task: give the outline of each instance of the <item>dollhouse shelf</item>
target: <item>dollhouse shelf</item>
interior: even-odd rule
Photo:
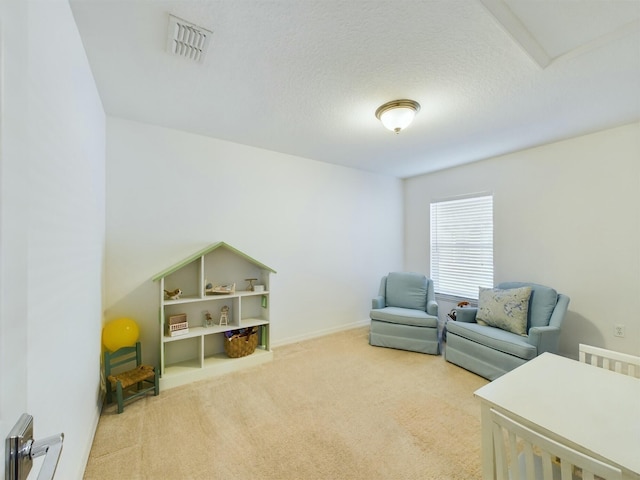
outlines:
[[[270,348],[269,287],[269,276],[274,270],[223,242],[218,242],[196,253],[153,277],[159,284],[159,302],[161,389],[170,388],[209,377],[235,371],[270,361],[274,357]],[[257,327],[259,334],[258,346],[253,354],[239,358],[229,358],[224,352],[225,332],[250,327]],[[230,294],[212,295],[206,293],[207,284],[218,285],[236,284],[240,288],[248,288],[246,279],[257,279],[252,283],[265,286],[263,291],[237,290]],[[168,336],[167,324],[169,316],[187,314],[188,332],[178,336]],[[178,289],[183,292],[178,299],[167,299],[164,292]],[[229,307],[228,324],[220,325],[222,307]],[[206,325],[205,313],[210,313],[213,324]]]

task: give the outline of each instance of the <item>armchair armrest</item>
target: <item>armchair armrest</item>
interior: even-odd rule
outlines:
[[[545,352],[557,353],[559,342],[560,328],[552,326],[542,326],[538,327],[531,327],[529,331],[527,342],[537,348],[537,354],[539,355]]]
[[[570,301],[569,297],[563,294],[558,294],[558,300],[550,319],[549,326],[557,327],[560,328],[564,318],[567,312],[569,303]]]
[[[465,307],[463,308],[455,308],[456,316],[456,321],[468,323],[476,323],[477,307]]]
[[[375,309],[380,309],[385,307],[385,299],[384,297],[379,295],[379,296],[374,297],[372,301],[372,308]]]
[[[427,302],[427,306],[426,311],[429,315],[437,316],[438,314],[438,305],[436,301],[435,300],[431,300]]]

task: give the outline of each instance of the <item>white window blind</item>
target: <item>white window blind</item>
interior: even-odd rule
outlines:
[[[478,287],[493,287],[493,195],[479,196],[431,203],[431,275],[436,293],[474,299],[478,299]]]

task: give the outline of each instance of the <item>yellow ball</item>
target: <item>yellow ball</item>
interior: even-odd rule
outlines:
[[[139,329],[135,321],[129,318],[120,318],[109,322],[103,327],[102,336],[102,341],[104,345],[109,351],[113,352],[123,347],[135,345],[139,337]]]

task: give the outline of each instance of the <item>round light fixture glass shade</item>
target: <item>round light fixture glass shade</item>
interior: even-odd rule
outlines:
[[[396,133],[396,134],[407,127],[411,124],[420,108],[420,104],[412,100],[403,99],[389,102],[379,107],[376,111],[376,116],[386,128]]]

